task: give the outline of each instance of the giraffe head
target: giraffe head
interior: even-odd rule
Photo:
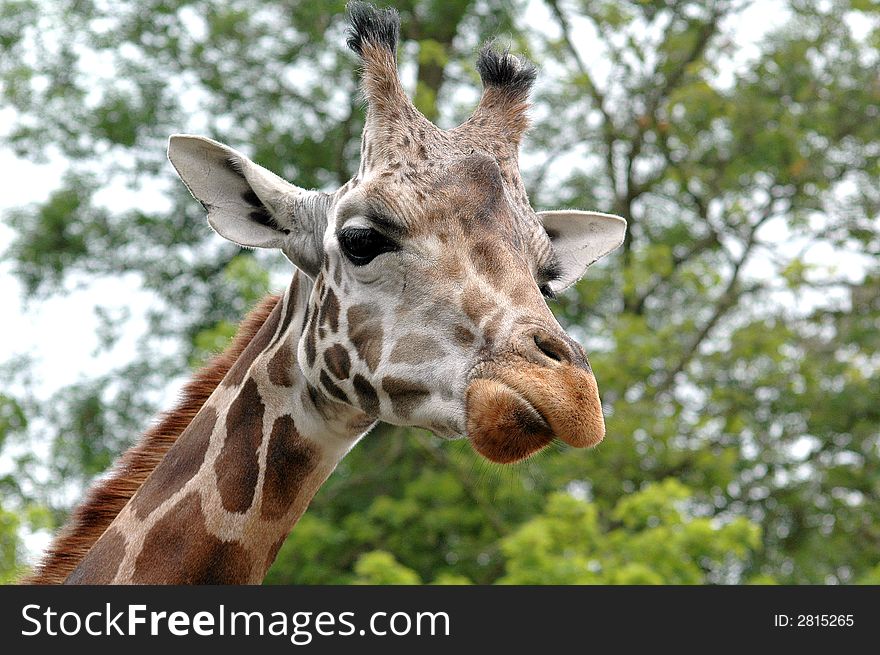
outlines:
[[[476,63],[485,89],[478,106],[468,121],[451,130],[440,130],[418,112],[403,91],[395,68],[399,25],[397,12],[352,2],[349,45],[362,59],[367,112],[358,175],[334,193],[307,191],[286,182],[233,149],[203,137],[172,136],[168,156],[192,193],[206,208],[210,225],[222,236],[246,247],[277,248],[315,282],[295,362],[314,392],[362,410],[372,418],[396,424],[424,427],[444,437],[467,436],[477,451],[495,462],[519,461],[558,438],[576,447],[593,446],[604,437],[604,422],[595,378],[583,350],[559,325],[544,301],[580,279],[588,266],[623,243],[626,224],[620,217],[581,211],[533,212],[525,192],[518,167],[519,142],[527,126],[527,99],[536,70],[522,59],[484,47]]]

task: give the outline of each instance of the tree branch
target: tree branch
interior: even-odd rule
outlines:
[[[562,32],[563,40],[577,67],[578,71],[584,79],[587,91],[591,98],[595,107],[603,117],[602,132],[606,152],[605,161],[607,172],[615,197],[618,191],[618,182],[614,162],[614,146],[617,139],[615,122],[605,107],[605,96],[595,83],[589,71],[574,45],[570,35],[571,29],[567,18],[560,8],[557,0],[546,0],[547,4],[557,21]]]
[[[666,76],[663,83],[650,98],[646,106],[645,112],[642,120],[638,122],[638,128],[631,142],[629,154],[627,158],[626,179],[627,196],[631,196],[633,200],[649,188],[649,184],[638,185],[634,179],[634,162],[640,156],[644,143],[644,136],[650,128],[658,123],[656,114],[663,101],[668,98],[670,93],[677,88],[688,66],[702,56],[711,39],[717,32],[719,22],[723,14],[718,11],[713,11],[708,21],[701,27],[697,39],[691,48],[669,75]],[[658,77],[659,63],[651,77]]]
[[[742,294],[738,288],[740,281],[739,277],[743,266],[754,249],[756,235],[761,226],[774,214],[773,210],[776,198],[771,198],[761,216],[751,227],[741,255],[734,263],[730,279],[725,289],[719,298],[712,314],[703,326],[683,349],[683,355],[677,364],[672,368],[655,388],[654,392],[655,396],[662,394],[669,390],[674,383],[676,376],[686,368],[696,355],[699,348],[720,319],[741,300]]]

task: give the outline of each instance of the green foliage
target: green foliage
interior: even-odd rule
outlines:
[[[880,39],[876,2],[777,0],[781,25],[747,46],[754,29],[736,15],[751,4],[724,0],[562,2],[401,0],[401,65],[420,110],[446,127],[468,117],[477,79],[472,60],[478,45],[497,34],[543,67],[523,159],[525,184],[536,208],[589,207],[623,214],[631,225],[625,245],[552,306],[560,321],[586,346],[607,414],[607,438],[591,452],[553,449],[515,467],[495,467],[478,460],[466,443],[445,443],[416,430],[381,427],[362,441],[342,462],[282,547],[267,583],[877,583],[880,553],[880,269],[877,49]],[[26,0],[0,6],[0,93],[5,110],[0,146],[30,161],[65,161],[67,173],[45,181],[45,201],[12,210],[3,218],[14,234],[2,258],[29,298],[40,301],[104,278],[130,275],[151,296],[147,328],[130,360],[45,398],[30,376],[30,362],[18,357],[5,366],[0,406],[3,506],[0,516],[0,579],[11,580],[21,563],[21,531],[59,525],[73,497],[146,427],[167,387],[226,345],[245,310],[289,271],[283,258],[245,252],[216,238],[164,159],[165,141],[171,132],[198,132],[229,143],[301,186],[334,190],[356,171],[363,115],[354,59],[344,48],[343,3],[163,0],[103,4]],[[130,323],[101,311],[107,345]],[[526,25],[526,16],[545,16],[547,25]]]
[[[371,551],[360,556],[355,564],[354,569],[356,576],[355,584],[406,585],[415,585],[421,582],[416,572],[400,564],[391,553],[383,551]]]
[[[21,523],[17,514],[0,507],[0,584],[7,584],[15,581],[23,571],[21,560],[21,544],[18,532]]]
[[[760,547],[760,527],[740,516],[726,524],[714,519],[689,516],[684,504],[694,493],[673,478],[651,485],[620,500],[610,513],[611,523],[603,526],[596,506],[563,493],[550,494],[545,512],[524,524],[502,541],[502,549],[506,557],[506,573],[499,582],[510,584],[700,584],[733,579],[749,554]]]
[[[872,569],[871,569],[857,580],[857,584],[870,585],[880,585],[880,564],[879,564]]]
[[[2,451],[4,443],[8,435],[17,432],[23,431],[27,426],[27,420],[24,410],[14,398],[0,394],[0,451]]]
[[[249,253],[243,253],[232,258],[223,272],[224,283],[231,286],[240,304],[244,307],[252,306],[269,291],[269,275],[265,268],[261,267]],[[237,323],[226,319],[222,319],[213,325],[199,330],[193,338],[193,349],[190,355],[189,363],[191,368],[195,369],[205,364],[213,355],[223,351],[230,343],[237,330]]]

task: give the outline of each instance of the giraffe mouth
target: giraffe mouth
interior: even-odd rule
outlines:
[[[482,378],[474,380],[469,386],[466,393],[468,435],[475,450],[491,461],[498,463],[511,463],[524,459],[548,445],[554,438],[553,429],[538,408],[521,393],[505,383],[495,380]]]
[[[499,463],[512,463],[526,458],[542,449],[557,438],[575,447],[592,447],[604,439],[604,422],[595,379],[591,373],[574,367],[552,370],[537,366],[527,366],[516,371],[500,369],[494,376],[476,378],[469,385],[465,394],[468,437],[475,450],[491,461]]]

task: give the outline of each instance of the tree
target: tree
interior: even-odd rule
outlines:
[[[370,435],[344,460],[286,543],[269,577],[269,582],[472,581],[850,582],[875,576],[880,557],[880,463],[878,343],[880,292],[878,208],[878,9],[859,0],[777,2],[781,25],[744,52],[742,23],[767,3],[721,0],[394,2],[403,17],[401,63],[420,110],[447,128],[469,115],[477,82],[471,61],[478,44],[498,33],[543,66],[523,171],[535,208],[582,206],[620,213],[631,224],[624,248],[553,306],[560,320],[587,346],[607,411],[607,439],[590,453],[554,449],[514,468],[488,467],[464,443],[443,443],[422,432],[383,428]],[[41,401],[20,383],[10,395],[29,420],[6,451],[19,460],[18,486],[3,499],[6,513],[47,507],[58,524],[74,498],[69,494],[103,469],[147,424],[161,391],[226,342],[246,307],[267,288],[283,263],[219,243],[164,161],[164,141],[172,132],[193,131],[239,146],[257,161],[304,187],[333,188],[356,169],[362,114],[353,59],[343,46],[343,3],[155,1],[99,7],[91,3],[18,0],[0,9],[0,93],[15,115],[2,143],[23,158],[63,157],[70,170],[46,201],[7,212],[15,237],[3,257],[33,303],[101,277],[131,275],[156,299],[140,348],[126,365]],[[105,345],[110,348],[127,324],[105,310]],[[657,524],[632,523],[645,503],[659,512]],[[29,444],[44,444],[49,459],[34,459]],[[540,562],[527,559],[533,542],[542,547]],[[120,188],[151,202],[129,203]],[[630,555],[611,556],[620,544]]]
[[[736,580],[740,577],[742,564],[760,545],[760,528],[743,517],[738,517],[725,524],[713,518],[687,516],[686,503],[692,499],[692,492],[674,479],[667,479],[620,499],[609,515],[613,528],[602,530],[597,507],[565,493],[550,494],[545,512],[523,524],[502,542],[502,550],[506,557],[506,574],[499,581],[512,584],[698,584]]]

